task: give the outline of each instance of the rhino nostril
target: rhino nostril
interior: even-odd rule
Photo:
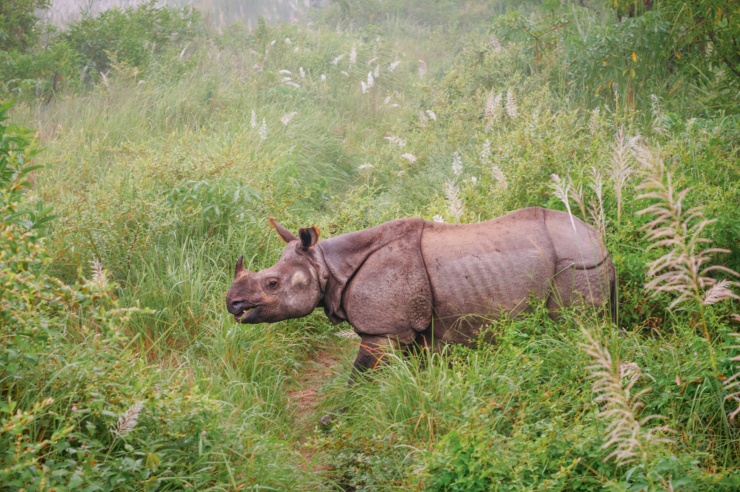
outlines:
[[[243,301],[239,300],[235,300],[230,303],[231,311],[233,313],[241,313],[246,307],[246,303]]]

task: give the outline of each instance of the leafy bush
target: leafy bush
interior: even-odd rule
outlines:
[[[153,60],[177,46],[183,46],[194,38],[202,29],[200,11],[190,8],[156,7],[154,1],[134,8],[106,10],[96,17],[85,17],[69,26],[62,36],[63,40],[80,56],[79,67],[83,72],[83,76],[97,78],[101,72],[106,73],[114,63],[121,63],[145,72]]]
[[[36,42],[39,36],[38,21],[35,11],[47,8],[50,4],[50,0],[4,0],[0,6],[0,52],[22,51]]]
[[[201,13],[191,8],[156,7],[154,1],[132,8],[107,10],[96,17],[87,15],[61,31],[47,25],[44,43],[39,42],[38,36],[24,38],[24,43],[17,43],[12,49],[0,50],[0,92],[47,98],[65,88],[74,89],[101,81],[107,85],[112,70],[133,72],[135,78],[150,74],[156,60],[178,60],[183,58],[184,52],[203,29]],[[162,77],[172,76],[169,69]],[[158,66],[161,73],[166,62]],[[31,33],[36,31],[30,27],[26,30]]]

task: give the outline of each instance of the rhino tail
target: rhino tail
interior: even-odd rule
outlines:
[[[617,284],[616,275],[612,274],[610,282],[610,305],[611,319],[614,324],[618,324],[618,288]]]

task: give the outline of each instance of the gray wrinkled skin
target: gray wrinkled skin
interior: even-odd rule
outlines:
[[[516,314],[528,308],[528,301],[531,295],[547,300],[547,306],[554,315],[560,307],[579,303],[599,307],[610,301],[615,310],[615,272],[610,258],[594,229],[566,213],[538,208],[526,208],[483,223],[464,225],[442,224],[412,218],[395,220],[361,231],[345,234],[318,242],[319,230],[315,227],[301,229],[298,238],[271,218],[271,223],[287,245],[277,265],[257,273],[247,272],[239,258],[233,283],[227,295],[227,309],[241,323],[272,322],[305,316],[321,305],[332,323],[348,321],[363,340],[354,367],[360,371],[375,366],[384,346],[409,347],[418,344],[423,346],[444,343],[469,343],[484,327],[503,313]]]

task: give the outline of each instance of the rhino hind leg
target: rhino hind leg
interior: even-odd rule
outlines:
[[[572,264],[560,268],[553,279],[552,290],[548,297],[547,306],[552,316],[556,316],[561,308],[573,306],[592,307],[600,308],[605,307],[611,312],[612,320],[616,314],[614,268],[609,257],[605,261],[591,268],[579,268]]]

